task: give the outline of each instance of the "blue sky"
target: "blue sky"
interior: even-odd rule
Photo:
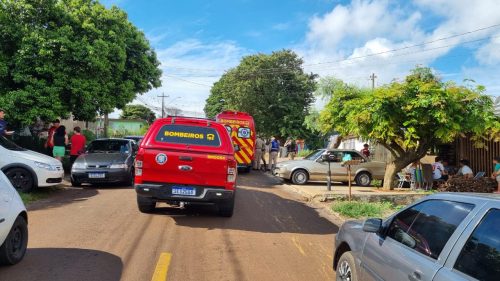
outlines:
[[[368,76],[373,72],[378,76],[377,85],[404,77],[410,69],[419,64],[431,66],[446,80],[461,81],[468,77],[486,86],[489,94],[500,96],[500,30],[498,12],[500,8],[500,0],[480,0],[473,4],[465,0],[414,0],[410,1],[360,0],[345,1],[325,0],[219,0],[210,1],[190,0],[181,1],[163,0],[101,0],[107,6],[116,5],[127,12],[131,21],[144,32],[159,55],[164,73],[162,87],[144,95],[138,103],[159,104],[158,94],[163,92],[171,96],[166,103],[185,110],[201,112],[212,85],[224,71],[237,65],[242,56],[260,52],[267,53],[285,48],[294,50],[303,58],[305,69],[323,76],[334,75],[348,82],[363,86],[369,86]]]

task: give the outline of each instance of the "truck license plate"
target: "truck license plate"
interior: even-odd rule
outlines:
[[[105,178],[105,173],[89,173],[89,178]]]
[[[180,195],[195,196],[196,194],[196,189],[193,187],[178,187],[174,186],[173,188],[172,186],[172,194],[175,195]]]

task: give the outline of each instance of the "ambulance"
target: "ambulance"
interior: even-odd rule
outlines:
[[[231,137],[235,146],[238,146],[235,150],[235,158],[238,164],[238,168],[248,172],[251,170],[254,159],[255,151],[255,143],[256,137],[255,124],[252,116],[245,112],[229,111],[223,111],[216,116],[216,121],[221,124],[223,124]]]

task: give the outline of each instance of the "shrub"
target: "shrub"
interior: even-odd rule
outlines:
[[[304,157],[310,154],[311,152],[312,151],[305,149],[307,150],[302,150],[298,152],[297,157]]]
[[[371,182],[372,186],[373,186],[377,188],[383,187],[382,186],[382,182],[381,180],[373,179]]]
[[[343,202],[333,203],[332,210],[344,216],[352,218],[371,217],[382,217],[386,212],[391,211],[394,207],[391,203],[387,202],[380,202],[374,203],[354,201],[349,202],[345,201]]]

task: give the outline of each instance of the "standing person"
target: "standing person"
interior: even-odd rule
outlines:
[[[7,131],[8,122],[4,120],[5,115],[5,111],[2,109],[0,109],[0,136],[5,136],[14,134],[13,133],[13,131]]]
[[[370,156],[369,144],[366,143],[362,146],[364,147],[360,152],[367,158],[371,157]]]
[[[72,166],[78,156],[83,153],[85,148],[86,140],[85,136],[81,134],[81,128],[77,126],[77,127],[74,128],[74,133],[71,139],[70,161],[71,166]]]
[[[45,144],[45,148],[47,149],[47,154],[49,155],[53,155],[53,149],[54,145],[53,140],[53,136],[56,130],[60,125],[60,121],[61,120],[57,119],[53,122],[53,125],[49,128],[48,132],[48,136],[47,140]]]
[[[496,157],[493,159],[494,167],[494,171],[491,177],[497,181],[497,190],[493,193],[500,193],[500,157]]]
[[[65,126],[59,126],[55,131],[53,135],[52,136],[51,141],[53,145],[53,156],[57,159],[61,161],[65,154],[65,150],[66,146],[68,143],[68,137],[65,130]]]
[[[273,172],[275,167],[277,163],[277,160],[280,147],[279,141],[274,137],[271,138],[270,149],[269,160],[269,164],[271,167],[271,172]]]
[[[265,143],[260,136],[261,135],[257,135],[256,143],[255,148],[255,152],[253,169],[256,170],[260,170],[261,166],[261,160],[265,151]]]
[[[448,174],[442,162],[442,160],[440,157],[436,157],[435,159],[435,163],[432,164],[433,172],[433,179],[436,180],[448,180]]]
[[[297,152],[297,148],[296,141],[293,139],[289,137],[287,140],[287,142],[285,144],[286,150],[287,148],[287,153],[291,160],[294,160],[295,157]]]

